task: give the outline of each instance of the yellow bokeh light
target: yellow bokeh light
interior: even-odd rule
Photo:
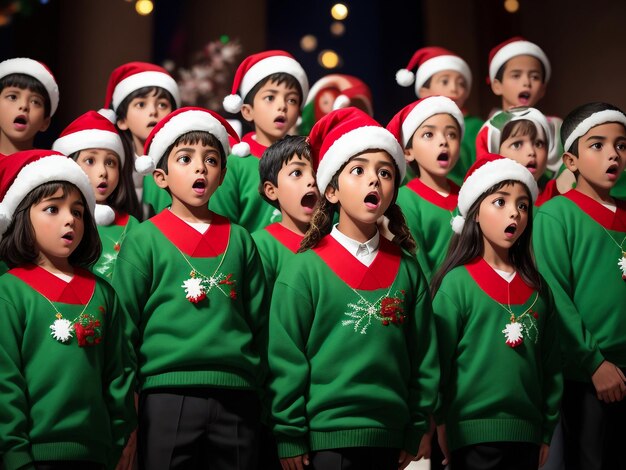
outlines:
[[[344,20],[348,15],[348,9],[346,5],[340,3],[336,3],[331,9],[331,16],[336,20]]]
[[[317,48],[317,38],[313,35],[308,34],[310,35],[306,35],[301,38],[300,45],[303,50],[307,52],[311,52]]]
[[[323,50],[319,55],[318,59],[320,64],[325,68],[331,69],[336,67],[340,64],[340,59],[337,53],[331,50]]]
[[[518,0],[505,0],[504,5],[505,10],[510,13],[516,13],[519,9],[520,5]]]
[[[138,0],[135,5],[135,8],[138,14],[143,16],[148,15],[153,11],[154,7],[153,1],[151,0]]]
[[[333,35],[338,36],[342,36],[345,32],[345,25],[338,21],[337,22],[333,22],[330,27],[330,30]]]

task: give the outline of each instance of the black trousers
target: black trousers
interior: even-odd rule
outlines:
[[[345,448],[326,450],[316,452],[311,455],[311,464],[309,468],[315,470],[397,470],[398,467],[399,449],[369,447],[356,447],[352,448]]]
[[[139,470],[194,470],[198,469],[215,470],[256,470],[258,455],[258,431],[260,420],[260,407],[258,397],[254,392],[222,389],[166,389],[152,390],[141,394],[139,402],[138,449]]]
[[[539,455],[540,447],[536,444],[521,442],[494,442],[490,443],[484,443],[468,446],[452,451],[450,465],[450,470],[537,470],[539,461]]]
[[[626,399],[612,404],[607,404],[599,400],[594,386],[590,383],[571,381],[565,381],[562,403],[562,418],[564,438],[564,458],[566,470],[626,470]]]

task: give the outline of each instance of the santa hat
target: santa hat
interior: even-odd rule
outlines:
[[[235,74],[232,89],[232,94],[227,96],[223,100],[223,106],[225,110],[231,113],[236,113],[240,111],[244,100],[246,96],[252,89],[257,84],[265,78],[276,73],[286,73],[293,76],[298,82],[302,90],[302,107],[307,98],[309,87],[308,80],[305,71],[292,55],[284,51],[278,50],[270,50],[248,56],[239,66]]]
[[[339,91],[339,95],[335,98],[332,109],[339,109],[352,106],[353,100],[359,100],[366,107],[365,111],[371,116],[373,116],[372,97],[370,88],[363,81],[356,77],[350,75],[338,74],[330,74],[317,81],[311,88],[305,103],[306,106],[313,102],[317,96],[319,92],[327,88],[335,88]]]
[[[169,147],[183,134],[194,131],[201,131],[209,133],[216,137],[221,144],[225,154],[231,153],[229,139],[236,144],[232,147],[232,153],[238,156],[246,156],[250,154],[249,144],[241,142],[238,135],[226,120],[215,112],[203,108],[193,107],[183,107],[171,113],[160,121],[153,129],[146,140],[144,148],[144,155],[137,158],[135,162],[135,169],[140,173],[145,174],[154,170]]]
[[[95,198],[93,189],[87,176],[77,163],[56,151],[36,149],[37,150],[20,151],[0,160],[0,237],[5,233],[12,221],[17,208],[22,201],[32,190],[45,183],[56,181],[64,181],[74,184],[83,195],[87,203],[88,209],[93,215],[95,206]]]
[[[408,87],[415,82],[415,93],[419,98],[419,90],[427,80],[431,78],[436,73],[448,70],[452,70],[462,74],[467,83],[467,88],[471,89],[472,75],[469,66],[462,58],[447,49],[439,47],[425,47],[416,51],[409,62],[406,68],[398,70],[396,74],[396,82],[403,87]],[[417,68],[417,72],[415,75],[411,70]]]
[[[575,128],[571,130],[569,134],[563,132],[563,127],[561,127],[561,138],[564,143],[563,148],[565,152],[570,152],[572,146],[576,140],[584,135],[594,127],[607,123],[620,123],[626,127],[626,115],[619,110],[607,109],[593,113],[592,113],[581,121]]]
[[[483,125],[487,130],[487,153],[498,153],[500,148],[502,131],[508,123],[514,121],[527,120],[532,122],[535,126],[539,134],[546,142],[548,155],[552,154],[555,150],[555,142],[552,136],[549,124],[545,115],[535,108],[529,107],[519,107],[504,111],[499,111],[488,121]]]
[[[430,96],[414,102],[406,106],[393,117],[387,126],[387,128],[405,148],[410,141],[413,135],[423,122],[435,115],[440,114],[449,114],[454,118],[460,129],[459,141],[462,138],[465,126],[463,114],[453,100],[443,96]]]
[[[12,58],[4,61],[0,63],[0,79],[11,74],[22,74],[30,76],[37,80],[43,85],[47,92],[50,100],[50,116],[54,115],[59,103],[59,89],[56,81],[52,73],[46,65],[40,62],[27,58]]]
[[[142,62],[132,62],[121,65],[111,73],[107,86],[104,109],[112,108],[115,112],[124,99],[129,95],[135,91],[145,87],[159,87],[164,89],[170,93],[174,99],[177,107],[181,105],[180,95],[178,86],[176,82],[164,68],[150,63]]]
[[[498,70],[509,60],[517,56],[524,55],[528,55],[536,58],[544,65],[545,73],[544,82],[548,83],[551,73],[551,68],[550,63],[546,55],[540,47],[533,43],[526,40],[522,37],[516,36],[495,46],[489,53],[489,72],[488,83],[492,83],[495,79]]]
[[[394,160],[399,170],[399,180],[404,179],[406,168],[405,158],[401,146],[392,134],[364,112],[354,107],[349,107],[333,111],[322,118],[314,125],[308,138],[311,146],[313,165],[316,171],[317,185],[323,195],[332,178],[342,166],[346,162],[352,157],[365,151],[377,149],[386,151]]]
[[[455,233],[460,234],[463,229],[468,211],[477,200],[488,190],[499,183],[508,180],[518,181],[523,184],[529,189],[532,201],[535,202],[538,194],[538,187],[533,176],[527,168],[515,161],[496,154],[485,154],[474,163],[468,171],[458,195],[458,208],[459,214],[452,219],[451,224]]]

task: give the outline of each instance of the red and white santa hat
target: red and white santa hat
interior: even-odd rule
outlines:
[[[180,107],[181,103],[179,89],[177,83],[167,71],[163,68],[154,64],[143,62],[129,62],[114,69],[110,76],[108,81],[105,99],[104,108],[116,111],[119,106],[126,97],[135,91],[145,87],[159,87],[164,89],[171,94],[175,101],[176,107]]]
[[[465,124],[463,114],[454,101],[449,98],[442,96],[431,96],[416,101],[406,106],[395,115],[388,124],[387,128],[405,148],[406,148],[416,130],[420,127],[422,123],[431,117],[438,114],[448,114],[452,116],[459,126],[460,132],[459,140],[461,140],[464,132]]]
[[[244,100],[247,94],[251,91],[254,86],[265,78],[276,73],[286,73],[293,76],[298,82],[302,90],[302,101],[301,106],[303,107],[308,95],[309,87],[307,76],[304,70],[291,54],[281,50],[270,50],[248,56],[239,66],[235,74],[231,95],[226,96],[223,100],[223,106],[226,111],[232,113],[236,113],[240,111]]]
[[[369,150],[384,150],[394,159],[399,171],[399,182],[404,178],[406,170],[406,163],[402,148],[394,136],[371,117],[364,112],[354,107],[349,107],[333,111],[320,119],[313,127],[308,138],[311,146],[313,165],[316,171],[317,184],[319,191],[323,194],[331,180],[344,163],[354,156]]]
[[[488,190],[499,183],[508,180],[518,181],[523,184],[529,189],[532,201],[536,201],[538,193],[538,187],[533,176],[526,167],[515,161],[496,154],[484,154],[471,166],[466,175],[458,196],[458,208],[459,214],[452,219],[451,224],[455,233],[460,234],[463,229],[468,211],[477,200]]]
[[[60,181],[70,182],[76,186],[83,195],[87,203],[88,209],[93,215],[95,207],[95,197],[93,189],[87,176],[76,162],[57,152],[49,150],[35,149],[36,150],[21,151],[0,159],[0,237],[5,233],[12,221],[17,208],[24,198],[34,189],[47,182]]]
[[[585,118],[581,120],[577,126],[571,130],[569,134],[563,133],[563,127],[561,127],[561,137],[564,142],[563,148],[565,152],[570,152],[572,146],[576,140],[584,135],[594,127],[608,123],[619,123],[626,127],[626,115],[621,111],[613,109],[607,109],[590,114]]]
[[[330,74],[323,77],[314,84],[311,88],[306,99],[305,106],[312,102],[323,89],[330,88],[335,88],[339,91],[339,95],[335,98],[332,109],[340,109],[354,105],[353,100],[363,104],[366,109],[363,110],[373,117],[372,95],[371,91],[367,84],[355,76],[342,74]]]
[[[50,69],[44,64],[29,58],[14,58],[0,62],[0,78],[13,74],[21,74],[28,75],[38,80],[43,85],[47,92],[50,100],[51,109],[50,110],[50,116],[54,115],[59,103],[59,90],[58,85]]]
[[[509,60],[517,56],[528,55],[536,58],[544,65],[545,73],[544,82],[548,82],[551,75],[551,65],[546,55],[540,47],[533,43],[528,41],[522,37],[517,36],[505,41],[492,48],[489,54],[489,72],[488,83],[492,83],[495,79],[498,70]]]
[[[194,131],[201,131],[209,133],[218,139],[223,148],[225,155],[232,153],[238,156],[246,156],[250,154],[249,144],[241,142],[236,132],[224,118],[212,111],[197,107],[183,107],[171,113],[160,121],[153,129],[146,140],[144,147],[144,155],[137,158],[135,162],[135,168],[139,173],[146,174],[154,170],[170,145],[171,145],[183,134]],[[229,141],[235,143],[231,149]]]
[[[467,63],[460,57],[447,49],[439,47],[425,47],[416,51],[410,60],[406,68],[396,71],[396,81],[400,86],[407,87],[415,82],[415,93],[419,98],[419,90],[424,84],[429,79],[436,73],[448,70],[452,70],[462,74],[467,83],[467,88],[471,89],[472,77],[471,71]],[[417,72],[415,75],[411,70],[417,68]]]

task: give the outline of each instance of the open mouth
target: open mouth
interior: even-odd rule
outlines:
[[[158,122],[156,121],[150,121],[147,126],[148,128],[152,128],[156,126]]]
[[[102,182],[96,187],[99,189],[105,189],[109,186],[108,185],[107,183],[103,181],[104,182]]]
[[[377,193],[373,192],[370,192],[364,199],[364,203],[369,207],[374,208],[378,207],[380,201],[380,197]]]
[[[21,127],[26,126],[27,122],[25,116],[20,115],[14,119],[13,123]]]
[[[62,236],[62,238],[69,241],[73,241],[74,237],[74,236],[73,232],[68,232]]]
[[[286,117],[284,116],[279,116],[274,119],[274,123],[284,125],[286,122]]]
[[[535,173],[537,168],[537,166],[536,162],[529,162],[526,166],[526,167],[531,173]]]
[[[198,179],[193,183],[192,188],[197,189],[205,189],[206,187],[206,182],[202,179]]]
[[[617,164],[613,164],[606,170],[606,174],[610,175],[611,177],[611,179],[613,179],[617,178],[619,168]]]
[[[312,210],[315,206],[317,202],[318,198],[317,194],[313,192],[308,192],[302,197],[301,201],[301,205],[307,209]]]
[[[442,153],[438,155],[437,160],[438,164],[442,167],[447,167],[449,163],[449,156],[447,152],[442,152]]]
[[[531,96],[530,92],[521,92],[518,96],[519,100],[523,103],[528,103],[528,100],[529,102]]]
[[[506,227],[504,231],[505,233],[506,234],[512,236],[516,233],[517,229],[517,228],[516,224],[510,224],[510,225]]]

